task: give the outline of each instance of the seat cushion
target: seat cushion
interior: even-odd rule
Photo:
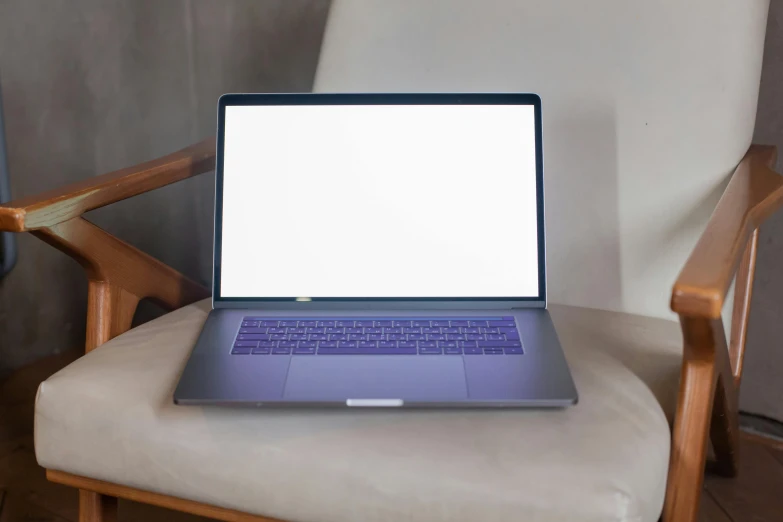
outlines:
[[[348,522],[405,521],[656,521],[661,513],[669,456],[670,431],[665,411],[671,411],[679,370],[679,332],[675,322],[586,309],[552,306],[552,313],[580,395],[579,404],[566,410],[338,411],[265,410],[173,405],[171,395],[210,307],[205,300],[138,327],[82,357],[41,384],[35,411],[35,443],[38,462],[44,467],[186,499],[290,521]]]

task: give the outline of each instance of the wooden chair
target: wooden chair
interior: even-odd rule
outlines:
[[[32,233],[77,260],[85,269],[89,284],[86,355],[40,385],[36,408],[36,453],[50,480],[80,489],[80,521],[112,520],[120,497],[225,520],[533,520],[696,520],[709,440],[721,473],[737,474],[737,404],[760,223],[783,204],[783,178],[773,171],[775,149],[749,144],[758,85],[766,3],[758,1],[707,9],[708,0],[686,5],[670,0],[641,8],[610,0],[586,10],[579,1],[565,2],[580,15],[562,22],[562,5],[462,1],[402,3],[338,0],[332,6],[316,83],[318,90],[537,90],[544,98],[550,279],[555,304],[550,307],[580,393],[580,405],[564,411],[427,412],[280,412],[173,406],[170,396],[209,307],[208,290],[85,220],[83,213],[214,169],[214,143],[212,138],[160,159],[0,206],[0,230]],[[147,297],[175,312],[129,331],[137,302]],[[717,187],[721,196],[710,217],[696,211]],[[689,62],[712,45],[721,57],[706,64]],[[661,316],[672,281],[670,308],[679,315],[680,325]],[[730,339],[725,336],[721,314],[727,299],[732,316]],[[656,23],[669,22],[668,40],[662,41]],[[699,16],[699,38],[686,37]],[[633,77],[624,79],[611,74],[614,66]],[[682,88],[676,95],[666,91],[676,79]],[[662,285],[674,264],[681,273]],[[621,225],[606,219],[607,212],[619,214]],[[564,80],[574,76],[587,78],[579,85]],[[736,273],[734,298],[727,298]]]

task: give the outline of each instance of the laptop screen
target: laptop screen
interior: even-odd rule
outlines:
[[[536,107],[532,104],[362,104],[226,105],[223,124],[222,176],[219,180],[218,246],[216,250],[216,298],[288,299],[349,298],[404,299],[534,299],[543,296],[540,248],[537,187]]]

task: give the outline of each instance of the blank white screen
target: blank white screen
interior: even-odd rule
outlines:
[[[220,292],[223,297],[532,297],[538,296],[538,269],[534,107],[523,105],[334,105],[330,106],[227,106],[225,122],[222,240]]]

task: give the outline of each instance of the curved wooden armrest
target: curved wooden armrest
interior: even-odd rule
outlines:
[[[783,204],[783,177],[771,169],[777,156],[775,147],[753,145],[737,167],[706,228],[687,261],[674,286],[671,301],[672,310],[683,316],[697,316],[713,319],[720,318],[725,298],[737,267],[746,246],[760,224]]]
[[[663,520],[696,521],[707,451],[707,437],[711,439],[717,470],[728,476],[734,476],[738,471],[739,428],[738,415],[738,392],[742,374],[745,345],[755,269],[759,225],[783,204],[783,177],[770,169],[776,160],[776,148],[753,145],[733,173],[728,185],[706,227],[673,287],[671,308],[679,314],[683,335],[683,359],[677,408],[672,434],[671,458]],[[721,315],[725,299],[735,273],[736,277],[730,340],[727,340]]]
[[[30,197],[20,199],[0,206],[0,230],[19,232],[29,231],[53,226],[81,215],[91,210],[212,170],[215,166],[215,138],[208,138],[198,143],[163,157],[134,166],[94,177],[57,189]]]

